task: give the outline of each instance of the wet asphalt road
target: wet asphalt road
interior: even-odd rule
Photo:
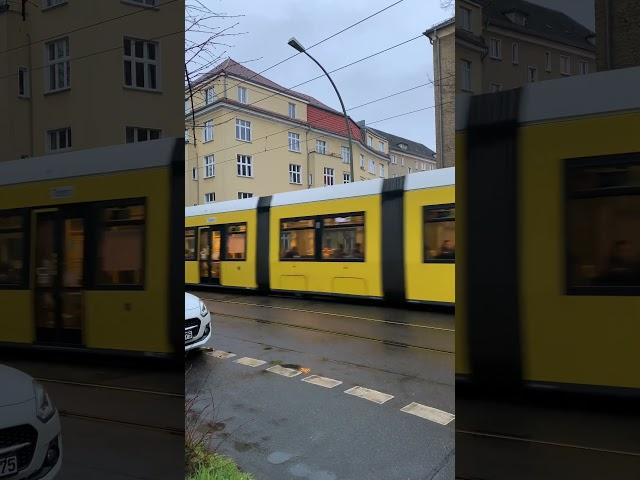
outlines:
[[[184,394],[184,378],[180,369],[162,364],[143,364],[139,361],[108,359],[87,361],[86,357],[42,354],[36,356],[23,354],[2,356],[1,362],[30,374],[44,385],[60,413],[63,440],[64,458],[59,480],[129,480],[133,479],[164,480],[176,480],[184,476]]]
[[[309,479],[314,480],[393,480],[454,479],[454,420],[445,424],[400,411],[413,402],[455,415],[454,386],[453,315],[368,306],[328,303],[319,301],[252,296],[248,297],[198,292],[214,313],[214,334],[209,346],[217,351],[188,356],[186,381],[187,400],[194,400],[197,413],[213,399],[214,407],[211,417],[205,417],[214,432],[212,446],[235,459],[243,469],[254,474],[257,480]],[[356,385],[394,396],[382,404],[344,393]],[[301,381],[311,375],[318,375],[342,382],[333,389]],[[265,370],[274,364],[305,372],[290,379]],[[243,357],[264,361],[263,365],[253,367],[235,362]],[[210,355],[221,351],[234,353],[235,357],[224,359]]]

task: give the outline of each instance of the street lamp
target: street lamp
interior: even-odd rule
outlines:
[[[353,158],[354,154],[352,144],[352,138],[350,128],[349,121],[343,101],[339,92],[334,82],[327,71],[325,69],[317,60],[306,51],[299,41],[298,42],[293,36],[288,42],[289,45],[299,52],[305,54],[319,66],[331,83],[337,95],[341,105],[345,121],[349,144],[349,153],[350,175],[350,181],[354,183],[355,179],[354,175]]]

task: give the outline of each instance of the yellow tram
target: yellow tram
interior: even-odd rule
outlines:
[[[460,380],[493,381],[552,389],[614,391],[637,393],[640,388],[640,211],[640,101],[637,91],[640,80],[640,67],[530,84],[520,89],[457,99],[457,203],[460,207],[456,323],[456,370]]]
[[[170,138],[147,142],[68,152],[0,163],[0,343],[6,346],[30,346],[169,355],[182,351],[183,311],[181,237],[182,209],[184,194],[184,147],[182,139]]]
[[[395,178],[365,181],[276,194],[268,197],[252,198],[187,207],[185,214],[185,277],[187,286],[216,286],[287,293],[382,299],[393,302],[413,302],[446,305],[453,305],[455,301],[455,207],[454,168],[448,168]]]

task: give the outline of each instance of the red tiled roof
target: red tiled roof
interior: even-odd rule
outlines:
[[[318,108],[310,103],[307,108],[307,119],[309,126],[334,133],[338,135],[347,136],[347,131],[343,114],[339,113],[334,110],[329,110]],[[356,123],[349,119],[351,134],[354,140],[361,140],[361,133],[360,129]]]

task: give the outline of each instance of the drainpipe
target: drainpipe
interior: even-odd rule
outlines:
[[[29,106],[29,156],[33,158],[35,149],[34,142],[34,125],[33,104],[32,91],[33,93],[32,82],[32,69],[31,46],[31,35],[27,32],[28,46],[28,59],[29,91],[29,99],[28,97]]]

